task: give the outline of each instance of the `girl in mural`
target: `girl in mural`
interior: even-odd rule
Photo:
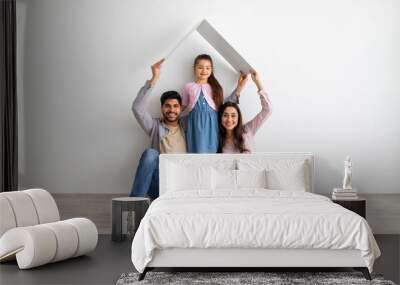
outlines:
[[[219,135],[218,124],[218,111],[224,100],[223,93],[223,89],[214,75],[214,68],[212,58],[206,54],[201,54],[196,57],[194,61],[194,69],[195,81],[185,84],[182,94],[182,104],[185,112],[189,112],[188,117],[186,138],[187,140],[187,149],[188,153],[216,153],[218,148]],[[238,96],[235,91],[232,95],[227,98],[227,101],[238,102]]]
[[[251,71],[251,77],[253,81],[257,86],[262,108],[260,112],[250,121],[245,124],[242,123],[242,117],[240,109],[236,103],[230,102],[226,102],[220,107],[219,114],[219,123],[220,133],[218,149],[218,153],[251,153],[253,146],[253,137],[261,126],[271,114],[271,105],[266,92],[265,92],[260,79],[256,71]],[[238,87],[243,88],[241,85],[239,78]],[[242,84],[245,84],[246,80]]]

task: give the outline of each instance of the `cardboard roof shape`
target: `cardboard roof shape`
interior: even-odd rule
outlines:
[[[238,72],[242,71],[248,74],[252,68],[252,67],[231,45],[225,40],[221,34],[216,31],[208,21],[204,19],[201,23],[195,26],[195,28],[191,29],[189,33],[184,36],[178,43],[168,54],[165,58],[167,59],[194,31],[198,32],[211,46],[213,46],[218,53]]]

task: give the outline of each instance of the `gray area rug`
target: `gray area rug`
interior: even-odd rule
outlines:
[[[138,281],[139,273],[123,273],[115,285],[152,284],[162,285],[165,284],[177,285],[192,284],[211,284],[215,285],[220,284],[226,285],[243,284],[265,284],[272,285],[313,284],[343,285],[350,284],[362,284],[396,285],[392,281],[384,280],[381,275],[372,275],[373,281],[366,280],[362,274],[358,272],[268,272],[148,272],[144,280]]]

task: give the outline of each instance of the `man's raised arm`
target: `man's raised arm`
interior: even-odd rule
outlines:
[[[151,115],[146,109],[146,98],[149,93],[151,93],[153,87],[159,78],[160,75],[161,65],[164,59],[162,59],[151,66],[152,74],[152,78],[146,81],[145,85],[140,89],[132,105],[132,111],[135,117],[140,125],[147,134],[150,135],[155,123],[154,120],[155,120]]]

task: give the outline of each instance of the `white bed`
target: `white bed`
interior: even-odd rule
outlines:
[[[380,252],[367,222],[360,216],[332,202],[326,197],[314,193],[314,159],[311,153],[264,153],[247,155],[160,155],[160,197],[153,202],[142,221],[134,238],[132,246],[132,261],[137,270],[142,273],[141,279],[149,269],[157,267],[310,267],[352,267],[361,269],[368,279],[374,260],[379,256]]]

